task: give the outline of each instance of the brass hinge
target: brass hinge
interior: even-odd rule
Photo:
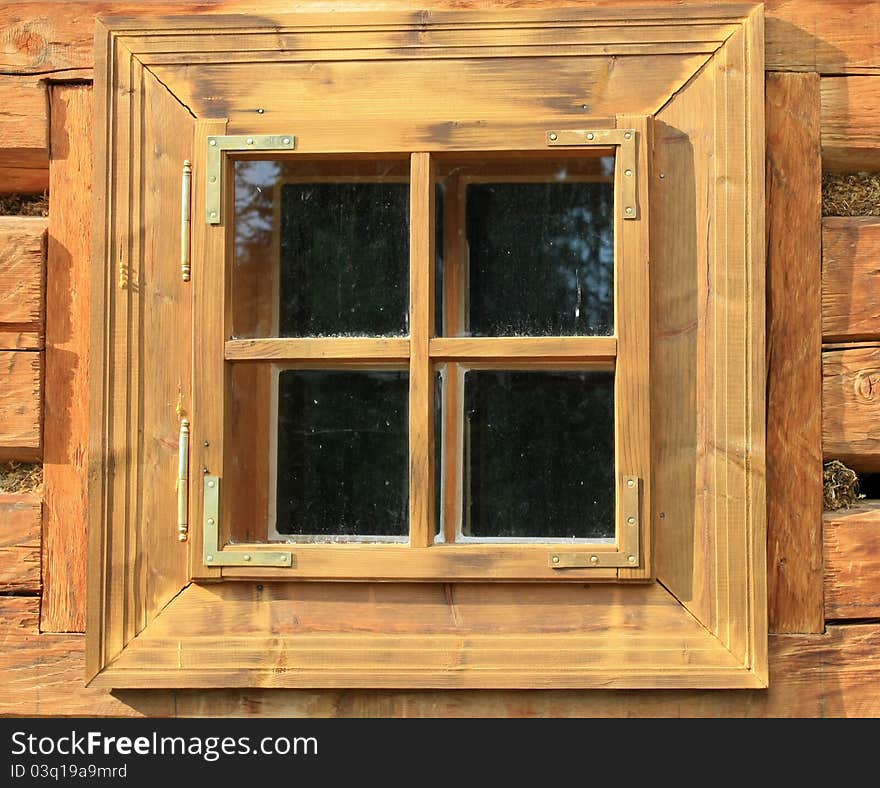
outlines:
[[[181,419],[179,438],[179,459],[177,485],[178,507],[178,540],[182,542],[188,541],[188,483],[189,423],[188,419]]]
[[[618,536],[618,545],[616,550],[602,551],[598,550],[573,552],[553,551],[549,557],[549,566],[554,569],[587,568],[635,568],[639,566],[640,558],[640,527],[641,479],[633,476],[624,476],[622,488],[622,531]]]
[[[209,224],[219,224],[221,220],[222,188],[222,152],[281,151],[289,151],[295,149],[296,139],[294,135],[212,135],[207,137],[206,180],[206,219]]]
[[[610,128],[608,129],[578,130],[552,130],[547,132],[547,145],[553,147],[582,147],[586,146],[603,147],[618,147],[616,162],[617,171],[620,182],[620,193],[623,206],[623,219],[638,219],[637,180],[637,131],[633,129],[624,129]]]
[[[190,257],[191,235],[191,174],[192,170],[190,160],[185,160],[183,164],[182,177],[181,216],[181,273],[183,282],[190,281],[191,275]]]
[[[295,567],[295,561],[292,553],[284,551],[273,551],[265,549],[263,545],[248,545],[246,549],[240,546],[235,549],[221,549],[219,541],[220,501],[220,477],[207,474],[204,478],[204,514],[203,561],[206,566],[256,566]]]

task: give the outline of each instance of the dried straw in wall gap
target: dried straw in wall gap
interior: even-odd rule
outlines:
[[[824,509],[828,511],[832,511],[849,508],[865,496],[859,493],[859,480],[856,472],[837,460],[832,460],[824,464],[823,469],[824,493],[823,497]]]
[[[822,212],[824,216],[880,216],[880,173],[859,172],[846,174],[830,173],[822,174]]]
[[[38,194],[0,194],[0,215],[13,216],[33,216],[44,217],[48,216],[49,206],[48,193]]]
[[[10,494],[23,493],[42,493],[43,473],[42,466],[38,464],[12,461],[0,463],[0,493]]]

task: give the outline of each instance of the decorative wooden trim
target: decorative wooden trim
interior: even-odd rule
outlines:
[[[213,30],[200,20],[116,21],[96,33],[102,73],[98,82],[96,187],[107,200],[98,202],[96,239],[91,511],[93,579],[90,586],[89,675],[111,686],[631,687],[763,687],[767,680],[764,484],[763,75],[761,8],[665,9],[660,12],[559,11],[422,13],[416,17],[397,15],[335,18],[332,34],[374,41],[384,60],[357,56],[358,70],[393,69],[399,90],[430,83],[438,92],[376,115],[374,94],[350,103],[343,123],[326,123],[334,101],[349,101],[347,81],[322,82],[320,103],[309,103],[310,80],[284,80],[290,91],[277,91],[277,77],[302,67],[276,61],[273,48],[249,54],[258,70],[227,55],[250,41],[247,18],[220,18]],[[186,580],[216,579],[216,571],[198,566],[201,543],[191,538],[188,573],[176,537],[176,496],[162,497],[161,471],[167,450],[176,459],[177,409],[192,417],[191,521],[200,521],[198,486],[203,472],[223,476],[222,428],[234,415],[218,410],[227,386],[224,347],[230,323],[223,265],[233,240],[224,226],[195,226],[192,283],[183,283],[174,264],[175,286],[141,287],[164,274],[149,267],[166,242],[175,260],[180,239],[144,237],[137,229],[150,221],[167,188],[173,201],[179,194],[180,161],[192,159],[194,180],[203,170],[199,143],[208,133],[278,132],[296,134],[298,153],[414,152],[414,197],[431,201],[430,152],[450,150],[529,150],[544,145],[547,128],[584,128],[584,101],[598,117],[618,116],[618,125],[657,111],[660,123],[678,122],[667,109],[706,93],[700,125],[678,129],[678,137],[712,155],[712,200],[704,205],[696,277],[682,280],[701,295],[689,353],[697,384],[690,449],[697,461],[699,506],[685,519],[659,525],[664,505],[681,490],[647,479],[659,502],[646,504],[657,545],[657,582],[606,587],[589,609],[602,632],[544,632],[547,617],[518,604],[527,586],[498,583],[498,604],[512,614],[504,633],[423,630],[404,641],[384,621],[372,636],[353,631],[350,619],[304,640],[274,614],[290,605],[261,606],[268,585],[279,600],[297,600],[296,582],[202,584]],[[653,271],[669,271],[674,247],[661,228],[670,217],[642,192],[645,217],[618,229],[619,243],[643,263],[632,270],[634,288],[646,288],[648,229]],[[419,411],[419,431],[430,418],[431,277],[414,277],[411,350],[421,360],[411,398]],[[639,443],[621,447],[622,457],[645,462],[649,435],[655,475],[666,433],[654,439],[644,365],[627,378],[626,396],[644,425]],[[660,559],[670,531],[699,534],[691,547],[707,550],[688,576]],[[559,94],[572,96],[542,117],[526,110],[546,92],[542,69],[553,71]],[[433,56],[408,58],[406,70],[396,66],[399,32],[416,31]],[[167,337],[192,335],[196,400],[190,403],[189,379]],[[414,501],[414,545],[430,543],[433,495]],[[296,31],[307,43],[327,16],[272,21],[275,35]],[[421,493],[430,489],[429,439],[417,430],[413,442]],[[142,151],[158,144],[159,127],[174,150],[154,168],[142,168]],[[335,49],[315,50],[309,57],[331,73],[350,67]],[[414,225],[414,260],[430,262],[433,233]],[[502,82],[464,79],[478,54],[482,69],[496,64]],[[618,343],[645,344],[648,320],[617,337]],[[650,121],[641,121],[646,145],[640,153],[649,176]],[[592,81],[590,69],[607,69],[615,57],[610,79]],[[170,505],[169,545],[158,536]],[[456,48],[463,37],[481,45],[479,53]],[[590,42],[565,43],[576,27]],[[603,44],[603,53],[583,59],[591,43]],[[263,97],[274,102],[262,115],[241,107],[263,107]],[[659,188],[653,176],[640,180],[652,193]],[[166,316],[167,328],[155,324],[152,309]],[[190,292],[195,293],[194,321],[188,324]],[[200,656],[210,653],[214,668],[205,672]],[[678,185],[693,202],[694,182]],[[206,64],[193,53],[217,51]],[[196,188],[193,216],[204,209]],[[212,85],[210,107],[199,85]],[[477,123],[496,100],[498,112]],[[155,348],[169,349],[162,368]],[[577,584],[555,583],[550,588],[573,590]],[[479,90],[497,91],[480,102]]]

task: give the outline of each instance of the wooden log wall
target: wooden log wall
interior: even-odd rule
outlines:
[[[820,172],[880,171],[880,5],[853,0],[770,0],[766,1],[768,330],[768,559],[770,599],[770,688],[765,691],[464,691],[200,691],[108,693],[84,686],[84,600],[87,353],[92,46],[95,15],[246,11],[263,14],[292,8],[284,1],[207,0],[198,3],[148,0],[144,2],[11,2],[0,6],[0,193],[49,193],[49,219],[0,217],[0,460],[43,460],[45,475],[44,495],[0,495],[0,662],[5,680],[0,685],[0,715],[167,716],[171,715],[362,716],[879,716],[880,708],[880,503],[866,501],[851,511],[821,514],[821,459],[844,458],[860,471],[880,471],[880,321],[880,217],[820,218]],[[386,0],[358,4],[363,9],[485,6],[483,2]],[[297,9],[328,10],[333,2],[296,3]],[[631,5],[631,0],[595,0],[581,5]]]

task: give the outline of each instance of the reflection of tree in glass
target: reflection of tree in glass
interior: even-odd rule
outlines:
[[[408,236],[409,186],[404,183],[366,183],[285,183],[281,191],[281,256],[282,262],[279,331],[281,336],[372,335],[401,335],[407,333],[408,289]]]
[[[265,336],[402,335],[407,333],[409,282],[408,277],[409,187],[398,171],[402,162],[353,162],[351,176],[336,162],[308,161],[290,162],[268,161],[236,161],[235,166],[235,257],[232,286],[234,335],[239,336]],[[337,174],[328,177],[326,166],[332,166]],[[280,271],[272,271],[280,254]],[[277,315],[278,325],[273,326],[273,315]]]
[[[492,336],[531,335],[611,335],[613,331],[613,187],[611,182],[473,183],[467,188],[467,234],[470,256],[470,332],[475,335]]]
[[[613,372],[515,372],[473,371],[465,375],[466,448],[464,533],[476,537],[602,538],[614,536],[614,435]]]
[[[408,376],[406,372],[288,371],[279,375],[276,529],[280,534],[333,536],[354,535],[406,535],[408,531]]]

